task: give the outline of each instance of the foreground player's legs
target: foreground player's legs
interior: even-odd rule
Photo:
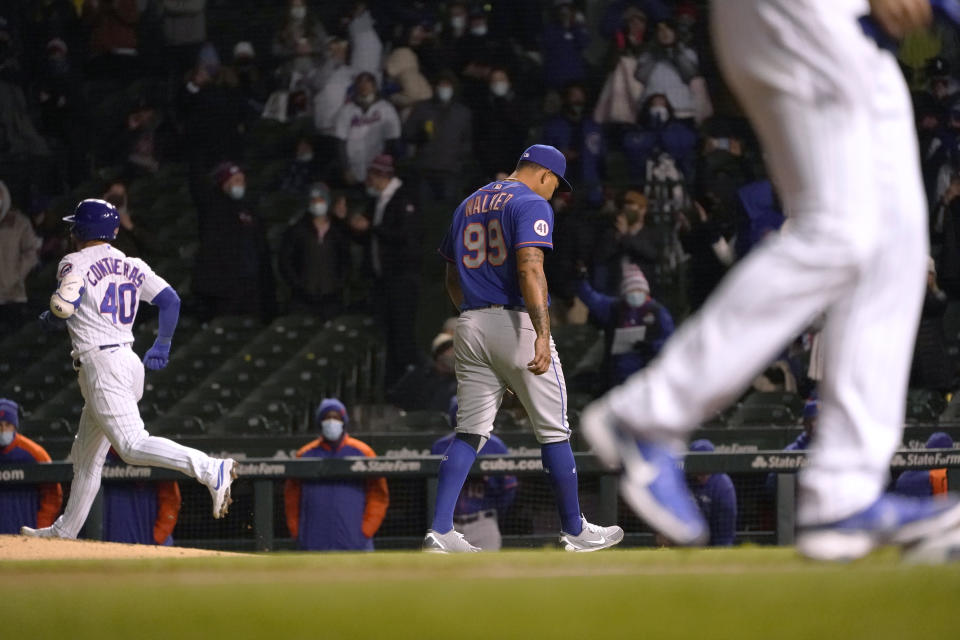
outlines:
[[[136,404],[142,395],[143,383],[143,364],[131,349],[122,349],[116,353],[104,352],[89,357],[81,369],[80,379],[85,398],[96,397],[96,417],[106,436],[122,459],[129,464],[160,467],[179,471],[196,479],[210,489],[213,502],[213,514],[216,519],[226,514],[230,501],[230,487],[236,474],[234,461],[214,459],[195,449],[185,447],[165,438],[150,436],[145,429]]]
[[[732,271],[696,317],[688,320],[667,344],[660,358],[584,413],[584,431],[596,451],[608,464],[622,462],[627,472],[621,485],[631,506],[668,536],[680,542],[695,543],[705,536],[702,520],[690,508],[689,496],[669,455],[678,453],[692,428],[734,399],[757,373],[818,313],[851,291],[879,247],[874,213],[878,204],[872,165],[864,160],[871,154],[870,71],[862,51],[848,48],[866,45],[852,16],[839,27],[810,12],[824,11],[828,4],[771,1],[759,12],[756,0],[731,0],[712,14],[719,59],[732,89],[741,100],[767,152],[770,170],[791,218],[791,228],[757,248]],[[607,428],[612,421],[622,425],[625,434],[641,437],[650,451],[630,451],[631,460],[622,459],[618,430]],[[650,473],[651,462],[661,470],[659,475]]]

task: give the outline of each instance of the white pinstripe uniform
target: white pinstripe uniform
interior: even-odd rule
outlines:
[[[166,439],[148,436],[136,405],[143,393],[144,366],[131,347],[134,341],[132,330],[139,300],[151,301],[169,285],[142,260],[129,257],[108,244],[97,244],[68,255],[59,264],[58,278],[62,279],[70,271],[83,275],[85,290],[77,312],[66,321],[73,348],[71,353],[78,371],[79,382],[85,402],[70,457],[74,467],[74,477],[68,502],[64,512],[53,525],[53,530],[61,537],[75,538],[83,525],[100,486],[102,468],[107,451],[111,444],[127,464],[156,466],[180,471],[209,486],[215,483],[220,461]]]
[[[910,98],[894,57],[863,35],[856,18],[870,13],[866,0],[724,0],[713,3],[713,31],[721,68],[761,138],[773,179],[792,220],[791,227],[750,254],[728,277],[698,315],[685,323],[667,344],[659,359],[608,396],[610,408],[618,418],[645,436],[679,444],[693,427],[733,400],[786,343],[825,310],[823,334],[824,375],[820,385],[822,411],[809,465],[800,478],[799,524],[807,526],[839,520],[864,509],[879,497],[886,483],[890,458],[901,440],[909,366],[923,295],[927,251],[926,212]]]

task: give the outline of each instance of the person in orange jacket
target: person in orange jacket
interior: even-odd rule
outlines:
[[[63,494],[60,483],[20,484],[0,484],[0,534],[17,534],[22,526],[39,527],[49,527],[60,512]],[[19,406],[12,400],[0,397],[0,465],[46,463],[51,462],[51,458],[43,447],[19,432]]]
[[[301,550],[373,550],[373,538],[383,522],[389,502],[389,494],[386,479],[380,476],[363,479],[302,480],[288,479],[285,486],[285,505],[288,528]],[[348,419],[346,408],[339,400],[331,398],[322,400],[315,414],[315,423],[323,435],[303,446],[297,453],[297,458],[340,458],[350,456],[376,457],[375,452],[365,443],[349,436],[345,429]]]
[[[103,484],[103,541],[151,545],[173,546],[172,533],[177,523],[182,501],[179,486],[175,480],[155,482],[107,482]],[[125,464],[111,446],[106,459],[107,464]]]

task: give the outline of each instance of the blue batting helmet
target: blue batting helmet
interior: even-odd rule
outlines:
[[[96,240],[113,241],[116,237],[119,226],[119,216],[116,207],[108,202],[98,199],[85,199],[78,204],[73,215],[64,217],[64,221],[71,223],[71,234],[83,241]]]

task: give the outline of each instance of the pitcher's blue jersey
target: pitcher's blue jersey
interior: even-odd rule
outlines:
[[[521,182],[506,180],[490,183],[473,193],[460,204],[454,214],[451,226],[439,249],[440,254],[448,261],[456,264],[464,297],[462,311],[496,304],[522,307],[525,303],[517,281],[516,250],[533,246],[552,250],[553,211],[549,203]]]

